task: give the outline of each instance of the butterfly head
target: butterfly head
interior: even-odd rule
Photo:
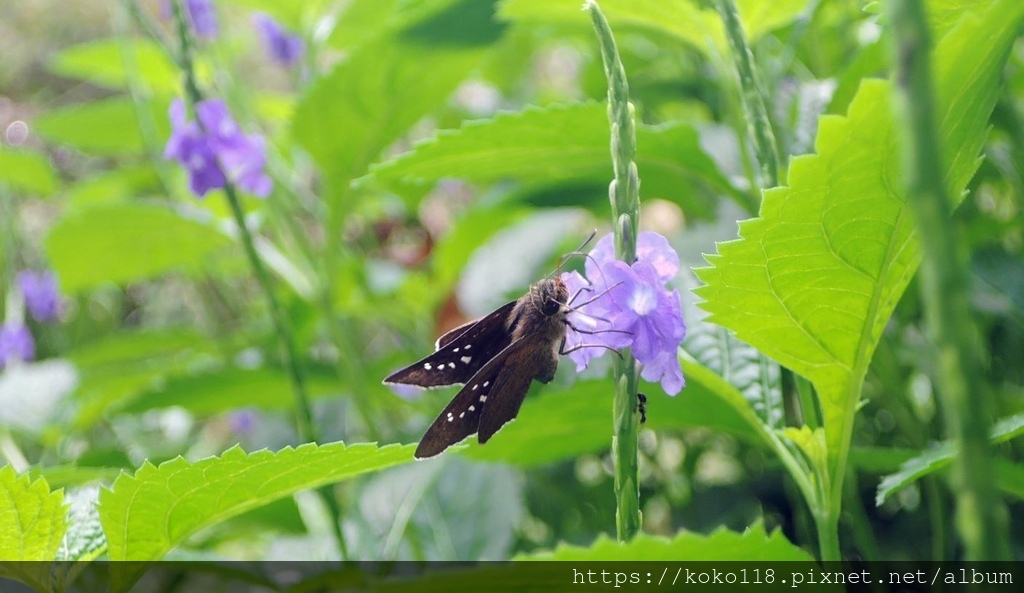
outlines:
[[[546,317],[550,317],[564,311],[568,298],[568,290],[564,282],[558,277],[544,279],[534,285],[531,289],[531,299],[535,307]]]

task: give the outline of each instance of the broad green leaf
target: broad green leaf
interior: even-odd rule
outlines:
[[[219,457],[208,458],[192,463],[180,457],[157,466],[144,463],[134,475],[122,474],[100,496],[100,517],[107,537],[110,560],[157,560],[199,530],[290,495],[410,461],[415,446],[331,443],[324,445],[307,444],[274,452],[264,450],[248,454],[238,447],[227,450]]]
[[[765,191],[759,218],[740,223],[740,239],[720,244],[718,254],[707,257],[711,267],[697,271],[707,285],[696,290],[711,321],[733,330],[738,337],[812,381],[821,399],[831,473],[842,471],[865,373],[883,328],[921,259],[902,188],[900,161],[890,107],[890,84],[880,80],[864,81],[846,117],[824,116],[820,121],[815,154],[793,158],[788,177],[790,185]],[[994,3],[986,13],[967,16],[939,42],[935,52],[935,84],[943,150],[948,169],[946,180],[953,195],[961,195],[976,166],[1003,63],[1024,11],[1024,4],[1007,1]]]
[[[296,31],[303,22],[311,22],[322,17],[326,6],[331,4],[330,0],[305,0],[301,2],[281,2],[277,0],[229,0],[229,4],[235,4],[248,10],[265,12],[270,15],[278,22]]]
[[[1000,458],[996,460],[995,466],[996,472],[996,480],[999,488],[1003,492],[1019,499],[1024,499],[1024,465]]]
[[[124,283],[152,278],[171,272],[193,273],[202,269],[210,256],[231,243],[230,238],[211,226],[185,217],[167,208],[149,204],[121,202],[71,210],[56,222],[45,242],[47,254],[60,278],[64,290],[73,293],[105,283]]]
[[[19,477],[11,466],[0,467],[0,556],[5,562],[0,563],[0,575],[9,576],[33,586],[38,590],[49,590],[51,564],[47,561],[55,560],[66,526],[66,512],[61,491],[52,492],[44,479],[31,481],[27,474]]]
[[[605,106],[596,102],[540,108],[528,108],[521,112],[500,114],[492,119],[467,122],[458,129],[441,131],[432,139],[417,145],[413,150],[372,169],[372,175],[387,180],[437,180],[447,176],[482,182],[491,182],[509,178],[524,182],[557,184],[591,182],[597,195],[602,195],[612,168],[608,143],[609,127]],[[703,193],[689,190],[696,182],[705,183],[722,193],[735,194],[734,189],[700,145],[697,131],[687,124],[678,123],[656,127],[639,126],[637,130],[637,161],[645,199],[660,198],[678,202],[690,216],[709,216],[714,207]]]
[[[366,168],[385,148],[407,132],[411,126],[440,105],[479,62],[486,47],[500,37],[503,27],[493,21],[489,2],[463,2],[423,22],[354,50],[348,58],[311,86],[296,108],[292,131],[295,138],[313,157],[329,179],[345,184],[366,172]]]
[[[42,197],[47,197],[55,191],[58,185],[58,179],[48,158],[44,155],[29,151],[0,148],[0,183],[5,183],[16,190],[23,191]]]
[[[695,0],[681,0],[670,2],[662,0],[601,0],[600,7],[615,31],[631,28],[656,32],[669,35],[692,45],[695,49],[706,51],[708,38],[712,39],[720,49],[725,47],[725,38],[721,20],[713,9]],[[590,28],[590,22],[580,10],[582,2],[575,0],[503,0],[499,14],[502,18],[533,24],[565,23]],[[785,0],[769,2],[762,0],[737,0],[737,5],[746,34],[752,40],[756,40],[770,31],[788,23],[800,15],[808,4],[807,0]]]
[[[229,367],[211,372],[205,372],[169,375],[158,384],[136,394],[123,406],[116,410],[122,414],[137,414],[148,410],[177,406],[201,417],[214,415],[237,408],[251,406],[267,409],[291,408],[295,403],[288,373],[282,369],[274,368],[247,369],[235,367]],[[334,374],[318,368],[316,372],[308,373],[307,386],[310,396],[314,398],[322,397],[336,392],[339,386]]]
[[[111,98],[57,109],[41,114],[35,121],[36,130],[50,142],[71,146],[86,152],[101,155],[117,155],[143,152],[147,143],[138,123],[136,108],[129,97],[117,96]],[[162,142],[169,134],[170,127],[167,114],[168,102],[153,98],[138,109],[147,110],[141,115],[152,119],[156,126],[154,142]]]
[[[80,208],[99,203],[119,202],[134,197],[161,192],[160,179],[155,169],[150,166],[123,166],[113,170],[100,171],[95,175],[78,181],[73,185],[68,187],[68,207]]]
[[[884,477],[879,484],[876,494],[876,506],[881,506],[891,495],[923,477],[944,469],[950,465],[958,453],[958,449],[952,441],[945,441],[902,463],[898,471]],[[1003,443],[1024,434],[1024,413],[1000,419],[993,428],[990,438],[993,444]],[[1010,472],[1003,472],[1009,476]]]
[[[132,76],[137,76],[149,89],[164,94],[173,93],[180,88],[180,73],[168,55],[153,41],[146,39],[121,40],[114,38],[106,38],[87,42],[65,48],[54,55],[49,64],[50,70],[59,75],[84,80],[97,85],[113,89],[127,89]],[[126,68],[126,58],[135,61],[131,69]]]
[[[11,466],[0,467],[0,558],[7,560],[32,561],[54,560],[66,526],[62,491],[52,492],[44,479],[31,481],[27,474],[19,477]]]
[[[82,345],[70,353],[70,358],[80,371],[81,381],[76,397],[78,409],[73,425],[76,430],[90,427],[107,415],[118,410],[126,402],[131,402],[141,393],[162,383],[170,376],[180,375],[216,360],[219,353],[218,346],[209,339],[194,331],[168,329],[161,331],[153,330],[113,334]]]
[[[622,543],[603,535],[588,547],[561,545],[550,551],[518,556],[516,560],[572,561],[678,561],[682,559],[689,561],[809,561],[814,559],[810,555],[787,540],[779,529],[769,535],[761,524],[756,524],[741,534],[721,528],[706,536],[692,532],[682,532],[671,538],[641,534],[629,542]]]
[[[534,466],[606,450],[610,447],[612,435],[612,389],[606,380],[578,381],[569,388],[560,391],[538,387],[536,396],[528,397],[515,422],[505,426],[499,435],[480,447],[472,438],[462,454],[474,459],[506,462],[526,466]],[[702,427],[728,432],[753,443],[766,444],[768,440],[759,422],[739,392],[708,369],[683,358],[683,370],[688,385],[679,395],[671,397],[642,384],[648,396],[646,429],[654,430],[673,430]]]

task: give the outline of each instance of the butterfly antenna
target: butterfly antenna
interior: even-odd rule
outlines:
[[[598,263],[591,256],[583,251],[596,235],[597,231],[596,228],[579,247],[574,250],[564,254],[559,258],[559,262],[556,268],[547,278],[551,278],[561,272],[563,266],[570,257],[578,255],[581,256],[588,257],[596,263]]]

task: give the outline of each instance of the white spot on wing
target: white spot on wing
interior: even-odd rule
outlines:
[[[463,418],[465,416],[465,412],[462,412],[459,414],[459,418]]]
[[[480,403],[482,403],[486,402],[487,398],[487,396],[485,395],[481,395],[479,399]]]
[[[479,384],[475,384],[472,386],[472,390],[477,390],[477,389],[479,386]]]
[[[471,404],[468,408],[468,411],[471,412],[475,411],[475,407],[472,405]]]
[[[467,345],[463,348],[468,351],[468,349],[469,351],[471,347],[471,343],[470,345]]]
[[[424,363],[424,369],[427,370],[431,370],[432,366],[431,363],[427,362],[428,363]]]
[[[457,351],[458,353],[460,349],[461,348],[457,347],[453,349],[453,352],[457,353]]]
[[[483,383],[483,387],[488,387],[490,383],[489,381],[486,381]]]
[[[455,363],[453,362],[449,362],[451,363],[448,363],[449,368],[454,369],[455,367]]]
[[[464,356],[459,359],[464,363],[467,364],[471,363],[472,357],[468,356]]]

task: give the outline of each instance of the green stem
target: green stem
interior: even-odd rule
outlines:
[[[990,393],[983,376],[982,351],[977,330],[971,320],[968,257],[964,239],[949,216],[950,206],[935,123],[927,22],[921,2],[917,0],[900,0],[891,3],[895,73],[893,96],[896,119],[903,127],[904,169],[907,173],[908,201],[915,216],[922,247],[921,295],[933,348],[931,352],[947,428],[961,453],[955,460],[951,477],[953,491],[957,492],[956,523],[969,560],[1008,560],[1010,556],[1008,541],[1008,515],[997,492],[990,440]]]
[[[634,159],[636,142],[633,105],[629,101],[628,82],[608,23],[594,0],[587,0],[585,7],[590,13],[600,47],[606,76],[608,80],[608,112],[611,128],[611,151],[614,173],[609,192],[613,215],[616,256],[621,261],[632,263],[636,258],[636,241],[639,216],[639,177]],[[617,536],[620,541],[628,541],[640,532],[641,524],[638,475],[637,365],[628,349],[621,352],[621,359],[615,362],[616,391],[613,406],[613,454]]]
[[[300,440],[304,442],[315,442],[319,440],[313,418],[312,409],[307,391],[304,371],[300,362],[298,348],[290,322],[276,295],[270,276],[257,251],[252,234],[248,227],[237,191],[231,181],[224,185],[224,192],[238,230],[248,262],[266,299],[275,331],[284,348],[285,360],[296,406],[296,422]],[[192,109],[203,99],[195,78],[191,48],[191,36],[180,0],[175,0],[172,5],[180,43],[180,63],[183,69],[186,93]],[[333,529],[342,559],[348,559],[347,547],[341,526],[341,513],[337,500],[326,486],[318,491],[331,516]]]
[[[739,80],[750,134],[754,140],[755,151],[762,175],[761,183],[762,187],[773,187],[779,185],[780,175],[780,160],[775,137],[773,132],[766,105],[758,83],[752,55],[745,36],[735,3],[731,0],[718,0],[716,5],[725,26],[726,35],[732,51]]]

